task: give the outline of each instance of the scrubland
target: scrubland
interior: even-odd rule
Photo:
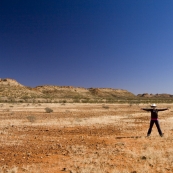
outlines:
[[[150,114],[141,110],[141,108],[150,106],[146,104],[99,104],[55,103],[42,103],[38,104],[32,103],[0,103],[0,172],[5,173],[68,173],[157,173],[162,173],[173,172],[173,151],[172,147],[173,143],[173,104],[158,104],[159,108],[169,107],[169,111],[159,112],[160,126],[165,135],[160,137],[155,126],[150,137],[146,137],[150,119]],[[48,113],[45,108],[53,110]]]

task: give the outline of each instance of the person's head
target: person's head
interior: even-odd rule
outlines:
[[[151,105],[151,108],[155,109],[157,106],[155,103]]]

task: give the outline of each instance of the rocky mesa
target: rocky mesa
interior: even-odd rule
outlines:
[[[60,86],[46,85],[34,87],[28,87],[21,84],[15,80],[13,79],[8,78],[2,79],[1,77],[0,82],[0,101],[5,101],[34,102],[96,102],[101,101],[99,102],[109,101],[117,99],[137,97],[134,94],[126,90],[119,89],[105,88],[85,88],[81,87],[65,86]]]
[[[148,98],[173,98],[173,95],[164,93],[162,94],[154,94],[142,93],[144,94],[140,94],[136,95],[139,97]]]
[[[138,94],[137,96],[130,92],[126,90],[121,89],[105,88],[85,88],[81,87],[65,86],[43,85],[44,86],[28,87],[23,85],[16,81],[16,80],[8,78],[2,79],[4,78],[0,78],[0,102],[52,102],[63,103],[67,102],[74,103],[103,103],[126,102],[143,100],[160,99],[173,99],[173,95],[167,94],[150,94],[146,93],[142,94]]]

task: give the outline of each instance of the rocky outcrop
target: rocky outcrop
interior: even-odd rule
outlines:
[[[114,99],[119,98],[136,97],[135,95],[131,93],[126,90],[107,88],[85,88],[81,87],[65,86],[45,85],[34,87],[28,87],[21,84],[16,81],[17,80],[7,78],[5,79],[0,79],[0,100],[2,100],[2,98],[7,98],[7,100],[15,100],[22,99],[26,101],[29,100],[33,99],[34,100],[38,99],[53,100],[60,100],[64,99],[82,101],[105,99],[111,100]]]
[[[172,98],[173,96],[173,95],[169,94],[152,94],[144,93],[142,94],[138,94],[137,97],[150,98]]]
[[[154,96],[152,94],[144,93],[143,94],[139,94],[136,96],[141,97],[150,98]]]
[[[16,80],[8,78],[0,78],[0,85],[13,86],[24,86],[16,81]]]

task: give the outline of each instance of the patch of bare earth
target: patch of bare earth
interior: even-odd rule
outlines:
[[[172,105],[158,105],[161,107],[170,107],[169,111],[159,112],[160,122],[161,127],[165,134],[161,139],[154,125],[151,137],[147,138],[146,134],[149,126],[150,114],[141,110],[140,107],[146,107],[146,105],[134,105],[130,106],[127,104],[112,104],[108,105],[96,104],[24,104],[5,104],[0,104],[0,172],[17,173],[61,173],[65,172],[70,173],[130,173],[143,173],[147,172],[152,173],[173,172],[173,151],[172,147],[173,143],[173,126]],[[46,107],[52,108],[53,112],[49,113],[44,112]]]

